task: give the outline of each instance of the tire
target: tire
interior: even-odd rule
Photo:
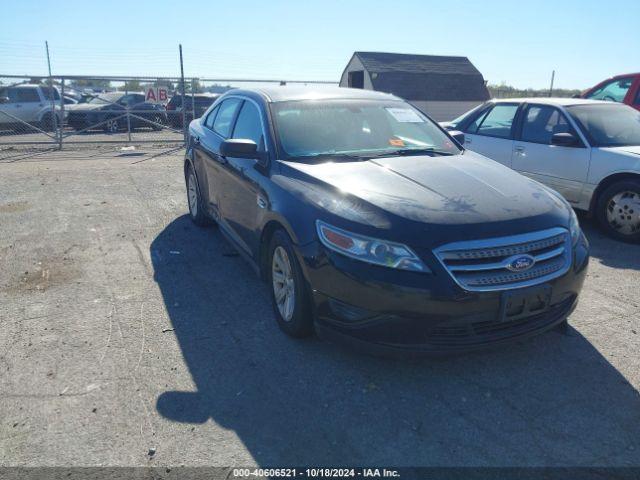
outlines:
[[[112,119],[107,119],[104,125],[104,131],[107,133],[117,133],[120,129],[120,124],[118,120]]]
[[[595,215],[600,226],[606,234],[618,240],[631,243],[640,243],[640,180],[631,179],[617,182],[608,187],[599,195],[596,205]]]
[[[269,246],[268,277],[272,303],[278,326],[288,335],[295,338],[304,338],[313,334],[313,318],[306,283],[289,237],[283,230],[277,230],[271,238]]]
[[[191,166],[188,166],[185,173],[185,178],[187,193],[187,198],[189,210],[189,215],[192,221],[198,226],[202,227],[210,225],[211,221],[206,214],[196,175]]]
[[[155,115],[152,121],[155,122],[151,124],[151,127],[153,131],[159,131],[163,129],[164,121],[162,116],[160,115]]]
[[[50,113],[45,113],[42,118],[41,122],[42,130],[46,132],[50,132],[54,130],[54,119],[52,114]]]

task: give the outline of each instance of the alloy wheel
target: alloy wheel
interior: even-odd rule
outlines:
[[[195,176],[193,172],[191,171],[188,176],[188,199],[191,215],[195,218],[198,213],[198,197],[197,184]]]
[[[111,133],[117,133],[118,129],[118,124],[117,120],[108,120],[106,124],[107,131]]]
[[[281,245],[274,250],[272,264],[272,279],[275,301],[279,312],[283,319],[288,322],[291,321],[295,307],[295,284],[290,261],[287,252]]]
[[[613,196],[607,203],[606,215],[608,223],[614,230],[623,235],[632,235],[640,231],[640,193],[632,191],[622,191]]]

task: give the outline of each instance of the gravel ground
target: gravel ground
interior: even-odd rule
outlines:
[[[549,466],[640,466],[640,298],[640,248],[607,240],[584,219],[583,224],[592,245],[592,263],[579,306],[571,316],[568,336],[554,332],[495,351],[448,359],[390,360],[362,356],[317,339],[296,341],[281,334],[272,317],[267,288],[214,228],[197,229],[188,220],[180,154],[158,156],[140,151],[90,154],[63,151],[0,163],[0,465],[54,466],[59,465],[310,465]]]

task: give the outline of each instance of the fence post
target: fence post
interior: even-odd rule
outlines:
[[[186,105],[185,82],[184,76],[183,59],[182,46],[183,45],[179,44],[179,57],[180,61],[181,83],[182,112],[183,137],[183,141],[185,148],[187,145],[187,137],[186,112]]]
[[[50,54],[49,52],[48,41],[45,41],[46,54],[47,58],[48,70],[48,90],[50,98],[51,108],[51,115],[53,131],[55,136],[59,138],[58,123],[58,119],[55,107],[55,99],[53,87],[53,80],[51,70]],[[61,148],[59,141],[59,148]]]
[[[128,102],[125,108],[126,108],[127,127],[128,137],[128,144],[131,144],[131,129],[130,112],[129,114],[130,106]],[[128,96],[128,85],[126,81],[125,84],[125,96]]]
[[[61,84],[60,82],[61,87],[60,96],[60,109],[61,113],[60,116],[61,120],[58,133],[59,137],[59,150],[62,150],[63,142],[63,132],[65,117],[65,110],[64,105],[65,107],[64,99],[65,83],[65,79],[61,77]]]
[[[191,78],[191,99],[192,115],[191,120],[195,119],[195,79]]]

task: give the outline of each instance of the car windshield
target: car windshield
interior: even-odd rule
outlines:
[[[576,105],[567,107],[567,110],[587,134],[591,144],[598,147],[606,147],[640,145],[640,112],[628,106],[619,104],[597,104],[593,105]]]
[[[273,117],[283,159],[311,160],[315,157],[336,156],[352,159],[416,152],[449,155],[459,154],[460,150],[440,128],[407,103],[398,101],[344,100],[309,100],[272,103]]]
[[[90,99],[87,103],[96,104],[104,104],[115,103],[125,94],[117,92],[111,93],[104,93]]]
[[[484,108],[486,104],[481,104],[467,111],[449,122],[452,126],[456,126],[458,124],[466,118],[482,108]]]

